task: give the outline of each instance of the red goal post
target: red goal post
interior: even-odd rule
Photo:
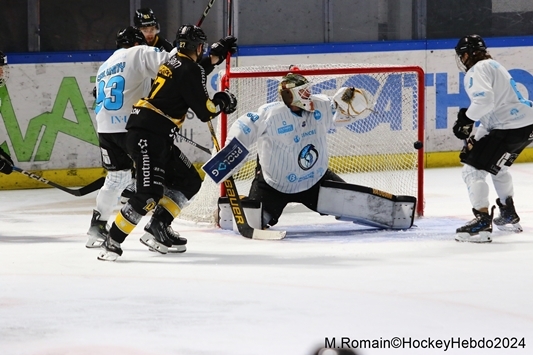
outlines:
[[[351,86],[364,89],[372,94],[375,105],[373,111],[369,116],[344,127],[339,127],[328,133],[328,147],[330,158],[329,168],[338,174],[349,183],[365,186],[397,195],[408,195],[417,197],[417,215],[422,217],[424,209],[424,149],[417,142],[424,142],[424,73],[421,67],[415,66],[360,64],[329,64],[297,64],[297,72],[310,80],[312,94],[325,94],[331,97],[340,87]],[[217,136],[222,146],[225,142],[227,130],[236,119],[247,112],[256,112],[261,105],[280,100],[277,89],[280,79],[290,71],[287,65],[233,67],[229,73],[219,72],[222,91],[227,88],[238,98],[237,111],[230,115],[222,114],[217,125]],[[206,178],[199,193],[189,207],[185,208],[179,218],[213,223],[216,212],[216,201],[221,194],[220,188]],[[255,147],[251,147],[249,159],[234,176],[240,195],[247,195],[254,175],[256,152]]]

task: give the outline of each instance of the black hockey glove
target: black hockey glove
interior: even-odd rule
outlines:
[[[457,138],[462,140],[467,139],[470,135],[473,129],[474,121],[468,118],[466,114],[467,108],[461,108],[457,115],[457,119],[453,126],[453,133]]]
[[[221,107],[221,111],[227,114],[230,114],[236,111],[237,101],[236,97],[230,92],[226,89],[225,91],[215,93],[215,94],[212,101],[216,104],[214,105],[216,105]]]
[[[0,172],[4,173],[5,174],[10,174],[13,170],[13,166],[14,164],[10,156],[6,153],[0,147]]]
[[[215,65],[221,64],[226,58],[228,53],[233,54],[237,51],[237,38],[233,36],[228,36],[221,39],[215,43],[211,45],[210,55],[219,57],[218,61]]]

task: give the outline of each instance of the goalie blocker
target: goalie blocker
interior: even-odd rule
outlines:
[[[412,227],[416,208],[416,198],[412,196],[396,195],[368,187],[327,180],[320,186],[317,208],[318,213],[335,216],[337,220],[350,221],[357,224],[386,229],[408,229]],[[243,200],[243,209],[250,226],[258,229],[262,229],[262,208],[259,201]],[[223,229],[238,231],[227,198],[223,197],[218,200],[219,210],[218,221],[219,226]]]

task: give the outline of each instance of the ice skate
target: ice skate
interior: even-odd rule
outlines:
[[[180,236],[179,232],[174,231],[172,227],[170,225],[166,227],[172,246],[168,248],[168,252],[171,253],[182,253],[186,251],[187,238],[180,237]]]
[[[132,179],[132,180],[128,186],[122,191],[121,196],[120,202],[123,204],[126,204],[131,197],[136,193],[136,179]]]
[[[187,239],[182,237],[181,238],[179,233],[173,230],[171,226],[168,226],[167,229],[169,239],[172,244],[172,246],[168,247],[168,253],[182,253],[186,251],[186,249]],[[156,250],[150,247],[149,250],[155,252]]]
[[[505,201],[505,205],[502,204],[499,198],[496,201],[500,211],[500,215],[493,220],[494,223],[499,230],[505,231],[509,231],[519,233],[523,231],[521,225],[519,224],[520,218],[517,214],[515,209],[514,204],[512,197],[508,197]]]
[[[156,251],[162,254],[167,254],[172,246],[171,236],[168,230],[169,226],[165,226],[163,222],[152,218],[148,224],[144,227],[145,233],[140,239],[141,243],[145,245],[150,248],[150,250]]]
[[[120,244],[112,239],[112,238],[108,236],[102,245],[103,250],[102,250],[97,258],[98,260],[109,261],[115,261],[118,257],[122,255],[123,251],[121,248]]]
[[[455,240],[461,242],[484,243],[488,243],[492,242],[491,236],[492,230],[492,222],[494,210],[495,206],[493,206],[490,214],[486,212],[481,212],[473,208],[472,210],[475,216],[475,218],[462,227],[458,228],[456,231],[456,235]]]
[[[88,237],[86,244],[86,248],[98,248],[102,246],[107,237],[108,233],[107,226],[106,228],[107,221],[103,221],[99,220],[101,214],[97,211],[93,209],[93,214],[90,227],[87,233]]]

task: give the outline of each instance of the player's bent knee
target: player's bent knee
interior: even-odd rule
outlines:
[[[376,227],[390,229],[407,229],[413,226],[414,216],[416,205],[416,198],[412,196],[395,195],[379,190],[357,185],[326,180],[320,187],[317,208],[317,212],[335,216],[337,219],[351,221],[355,223]]]

